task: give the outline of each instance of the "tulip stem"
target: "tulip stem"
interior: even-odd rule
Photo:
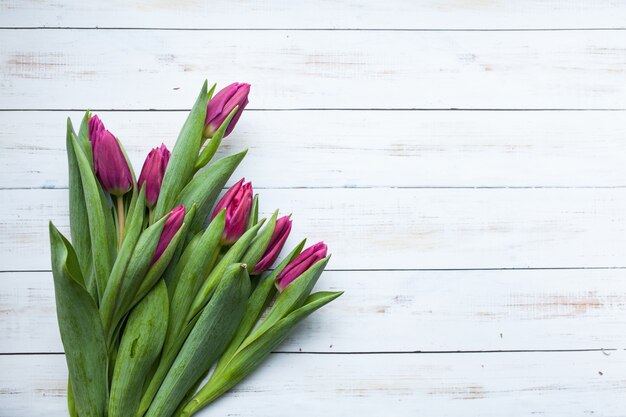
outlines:
[[[118,238],[118,249],[120,249],[122,242],[124,234],[125,223],[124,202],[122,196],[117,196],[118,226],[119,233]]]

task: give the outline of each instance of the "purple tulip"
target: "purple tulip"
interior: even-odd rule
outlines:
[[[181,205],[172,209],[167,220],[166,220],[153,256],[152,263],[153,264],[158,260],[165,251],[173,238],[181,227],[185,216],[185,207]]]
[[[118,197],[127,193],[133,186],[133,178],[127,161],[115,136],[104,127],[104,126],[96,114],[90,118],[88,123],[89,131],[89,138],[92,145],[93,153],[94,170],[97,177],[103,188],[109,193]]]
[[[272,266],[280,253],[290,233],[292,225],[292,221],[288,216],[284,216],[276,221],[276,225],[267,248],[264,254],[254,268],[252,274],[254,275],[258,275],[262,273]]]
[[[284,290],[289,284],[295,280],[317,262],[326,257],[327,251],[327,247],[323,242],[319,242],[305,250],[299,255],[283,269],[276,279],[276,285],[280,291]]]
[[[149,153],[144,163],[138,182],[138,186],[141,187],[145,182],[146,192],[146,202],[149,207],[154,207],[157,201],[165,172],[170,157],[170,153],[166,146],[163,143],[160,147],[152,149]]]
[[[244,83],[233,83],[220,91],[210,100],[207,106],[207,111],[205,123],[205,129],[204,133],[205,137],[212,137],[219,127],[235,107],[239,106],[237,111],[230,122],[225,132],[224,137],[228,136],[233,130],[243,111],[248,103],[248,97],[250,90],[250,84]]]
[[[213,219],[221,210],[226,209],[225,218],[225,226],[222,238],[222,244],[226,245],[230,245],[236,242],[246,230],[253,202],[253,191],[251,182],[245,183],[243,178],[228,190],[218,203],[211,217]]]

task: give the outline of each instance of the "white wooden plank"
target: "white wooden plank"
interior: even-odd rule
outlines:
[[[344,295],[303,322],[298,329],[279,349],[283,352],[385,352],[595,349],[626,348],[626,289],[625,270],[505,270],[501,271],[373,271],[366,272],[327,271],[317,285],[316,290],[345,290]],[[58,335],[52,279],[50,272],[0,273],[0,335],[0,353],[62,352],[63,348]]]
[[[185,109],[191,105],[204,77],[223,84],[237,80],[253,83],[252,108],[498,108],[616,108],[623,109],[626,96],[623,72],[625,60],[626,37],[622,31],[465,32],[341,31],[257,31],[2,30],[0,50],[0,109]]]
[[[334,255],[330,269],[404,269],[588,267],[624,267],[624,251],[626,247],[626,191],[621,189],[379,189],[300,189],[260,190],[262,211],[268,213],[279,207],[284,213],[293,213],[294,225],[289,242],[293,244],[307,235],[312,242],[325,240]],[[0,195],[0,263],[2,270],[49,270],[47,222],[51,219],[64,233],[68,227],[67,190],[1,190]]]
[[[439,187],[626,186],[626,125],[622,122],[623,112],[461,112],[439,111],[418,112],[358,111],[249,111],[240,121],[236,130],[223,144],[224,154],[247,148],[251,149],[239,170],[241,175],[252,179],[257,187]],[[0,164],[3,174],[0,178],[0,188],[67,188],[67,177],[64,128],[66,114],[57,112],[0,112]],[[106,125],[122,139],[138,173],[149,149],[164,141],[171,148],[186,116],[186,112],[99,112]],[[82,113],[71,112],[75,124],[79,124]]]
[[[419,1],[393,0],[384,2],[335,0],[296,2],[285,0],[268,2],[259,0],[195,2],[134,0],[134,1],[85,2],[78,0],[43,2],[35,0],[3,0],[0,4],[0,26],[7,27],[41,26],[56,27],[76,26],[83,27],[223,28],[347,28],[436,29],[503,29],[624,27],[626,10],[620,2],[581,0],[566,2],[555,0],[514,2],[500,1],[480,2],[460,2],[455,0],[435,1]]]
[[[626,401],[623,392],[626,382],[626,351],[607,352],[572,352],[542,353],[327,355],[274,354],[257,370],[232,391],[201,412],[197,416],[229,415],[246,416],[317,416],[330,414],[337,417],[359,415],[388,416],[391,409],[396,416],[428,415],[434,417],[451,417],[482,416],[487,417],[543,415],[559,417],[573,417],[595,415],[606,417],[622,417]],[[15,417],[39,415],[66,416],[65,394],[67,378],[64,357],[60,355],[0,356],[0,414]]]

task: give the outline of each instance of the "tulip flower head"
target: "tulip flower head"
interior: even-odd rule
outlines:
[[[248,103],[248,97],[250,90],[250,84],[242,83],[233,83],[220,91],[208,102],[207,109],[204,133],[205,137],[212,137],[219,127],[235,107],[239,106],[237,111],[230,122],[225,132],[224,137],[228,136],[232,131]]]
[[[173,238],[181,227],[185,216],[185,210],[184,206],[180,205],[171,210],[162,230],[159,241],[155,250],[152,261],[153,265],[165,251]]]
[[[138,182],[138,186],[141,187],[145,184],[146,190],[146,202],[149,207],[153,208],[156,204],[158,198],[166,168],[170,157],[170,153],[166,146],[163,143],[160,147],[152,149],[148,155],[145,161],[140,174]]]
[[[253,191],[251,182],[244,183],[245,179],[242,179],[230,188],[221,199],[215,208],[211,218],[212,220],[221,210],[226,209],[225,218],[225,226],[222,238],[222,244],[226,245],[230,245],[236,242],[243,234],[246,230],[248,221],[252,207],[253,199]]]
[[[100,120],[96,114],[88,120],[89,134],[89,138],[92,145],[93,154],[94,170],[97,177],[103,188],[109,193],[116,196],[122,196],[132,189],[133,185],[133,178],[127,161],[118,141],[112,133],[105,129],[104,125]]]
[[[319,242],[305,250],[286,266],[276,279],[276,285],[279,291],[283,291],[288,285],[294,281],[305,272],[313,265],[320,260],[326,257],[327,253],[327,246],[323,242]]]
[[[266,251],[253,269],[252,275],[259,275],[272,266],[283,248],[291,230],[292,222],[288,216],[284,216],[276,221],[276,224]]]

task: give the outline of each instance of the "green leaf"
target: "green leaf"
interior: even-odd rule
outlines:
[[[91,243],[90,248],[93,259],[93,266],[97,291],[100,300],[104,294],[114,255],[111,251],[115,247],[115,243],[111,244],[111,241],[115,239],[115,236],[110,236],[112,220],[109,209],[107,214],[104,208],[106,204],[103,200],[104,195],[91,168],[90,163],[81,148],[75,135],[71,133],[71,141],[79,170],[82,183],[86,209],[89,222],[90,236]]]
[[[237,112],[238,106],[236,106],[222,123],[218,129],[201,152],[195,164],[195,169],[196,171],[200,169],[210,162],[213,157],[217,151],[219,147],[224,136],[226,130],[231,120]]]
[[[253,204],[252,206],[251,213],[248,220],[247,229],[249,229],[258,222],[259,210],[259,195],[255,193],[253,200]]]
[[[201,314],[196,324],[187,338],[182,348],[159,389],[145,417],[169,416],[175,411],[189,390],[210,368],[223,351],[234,334],[244,312],[245,301],[250,291],[250,281],[245,266],[241,264],[233,264],[227,268],[214,296]]]
[[[173,237],[166,249],[156,262],[150,267],[145,277],[141,282],[139,287],[128,308],[129,309],[142,299],[158,281],[161,277],[171,261],[177,249],[178,244],[182,241],[187,226],[184,222]]]
[[[72,241],[76,248],[76,252],[81,268],[82,274],[85,278],[86,284],[86,288],[94,300],[98,298],[94,273],[93,268],[93,257],[91,251],[91,238],[85,198],[83,191],[83,187],[73,142],[72,137],[75,133],[70,119],[68,117],[67,124],[66,146],[68,161],[69,187],[70,232]]]
[[[107,360],[104,333],[95,301],[86,290],[76,255],[71,245],[50,222],[50,233],[52,268],[54,281],[58,321],[72,387],[73,400],[78,414],[82,417],[104,417],[107,398]]]
[[[186,417],[190,416],[223,394],[256,369],[267,357],[273,350],[281,344],[297,324],[316,310],[327,304],[340,296],[344,292],[318,292],[308,297],[302,306],[277,322],[267,331],[253,342],[237,352],[228,364],[225,370],[219,374],[214,374],[210,380],[193,398],[182,410],[178,417]]]
[[[196,175],[182,191],[176,200],[176,205],[184,205],[187,209],[193,204],[198,205],[198,212],[189,228],[192,235],[198,232],[201,228],[204,222],[209,216],[217,198],[220,192],[232,174],[246,154],[247,149],[239,153],[222,158],[208,166],[206,169]]]
[[[198,292],[189,311],[187,321],[198,313],[207,303],[211,298],[212,295],[227,267],[232,264],[241,262],[243,256],[264,221],[261,221],[251,229],[245,232],[239,239],[226,253],[210,273]]]
[[[248,271],[252,272],[255,266],[264,254],[267,249],[276,225],[278,210],[276,210],[273,214],[268,223],[256,237],[251,244],[243,258],[242,262],[248,265]]]
[[[306,240],[302,240],[292,251],[278,266],[275,270],[264,278],[253,292],[248,300],[245,313],[235,335],[219,361],[214,371],[215,374],[219,374],[225,367],[237,350],[243,341],[254,327],[276,292],[276,288],[274,283],[276,278],[289,263],[299,255],[304,247]]]
[[[110,327],[114,316],[116,304],[117,303],[122,282],[125,278],[127,268],[136,245],[143,229],[145,209],[144,210],[145,198],[145,186],[140,192],[135,206],[139,205],[140,209],[134,209],[130,212],[124,238],[122,244],[108,280],[108,283],[101,302],[100,309],[102,320],[106,333],[109,334]]]
[[[134,417],[140,402],[144,382],[153,364],[160,354],[164,341],[168,318],[169,302],[165,283],[161,280],[130,313],[121,341],[115,365],[112,381],[108,417]]]
[[[142,232],[139,237],[128,262],[116,296],[114,300],[113,314],[110,322],[106,324],[108,340],[111,340],[112,335],[118,324],[122,318],[130,309],[130,305],[135,296],[151,265],[152,259],[160,237],[163,228],[168,216],[165,216]]]
[[[216,258],[220,248],[220,241],[225,225],[225,212],[223,209],[213,220],[201,236],[189,245],[181,257],[186,261],[179,263],[179,272],[174,279],[173,284],[172,307],[165,346],[170,346],[179,335],[182,329],[187,323],[186,319],[188,315],[194,296],[198,291]]]
[[[287,286],[277,298],[266,317],[242,344],[242,348],[249,344],[274,325],[278,321],[283,318],[294,310],[300,307],[309,294],[322,273],[330,258],[330,256],[320,260],[314,264],[294,281]]]
[[[207,82],[205,81],[198,97],[189,115],[182,128],[175,145],[165,172],[154,215],[157,219],[161,217],[175,206],[175,202],[179,194],[191,179],[194,173],[195,162],[201,146],[208,99],[207,92]]]

